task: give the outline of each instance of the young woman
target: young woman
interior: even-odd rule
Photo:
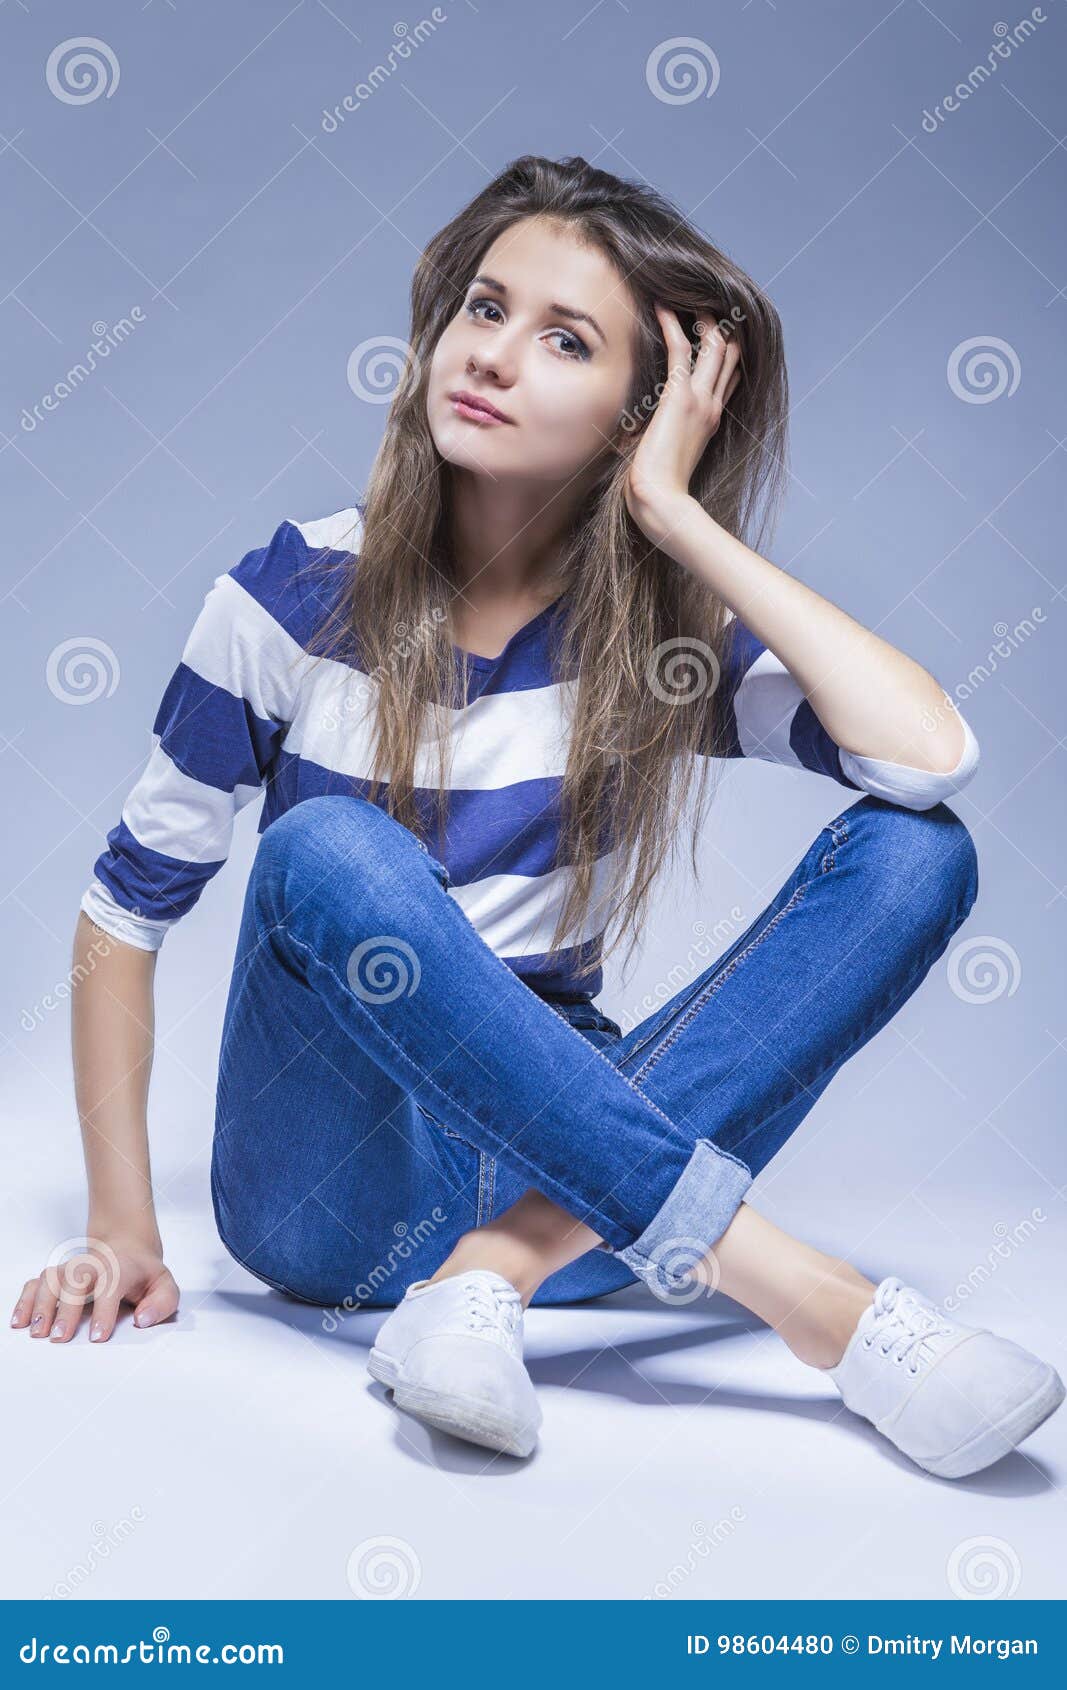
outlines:
[[[93,1292],[92,1339],[107,1340],[124,1301],[142,1326],[169,1318],[179,1303],[155,1221],[145,1127],[155,950],[226,859],[235,811],[267,788],[225,1017],[212,1170],[214,1213],[229,1252],[264,1282],[312,1304],[389,1307],[368,1364],[400,1406],[471,1441],[522,1456],[533,1448],[541,1413],[521,1357],[525,1306],[593,1298],[640,1279],[667,1300],[715,1285],[754,1311],[927,1471],[951,1477],[984,1467],[1024,1439],[1064,1397],[1056,1371],[1009,1341],[959,1324],[896,1274],[875,1282],[762,1220],[744,1194],[842,1066],[907,1001],[971,909],[978,888],[973,840],[946,800],[975,772],[976,739],[927,670],[754,550],[782,489],[787,389],[780,322],[762,291],[658,195],[572,159],[515,161],[430,242],[413,275],[411,351],[364,500],[314,523],[285,522],[210,590],[154,724],[158,743],[99,859],[78,920],[77,959],[105,934],[115,941],[76,977],[73,1052],[89,1179],[89,1287],[46,1272],[25,1285],[12,1324],[65,1343]],[[651,883],[674,841],[694,777],[746,755],[817,771],[862,795],[821,831],[770,903],[722,957],[626,1035],[596,1004],[609,925],[638,939]]]

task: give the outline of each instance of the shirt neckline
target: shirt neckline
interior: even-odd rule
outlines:
[[[515,647],[523,643],[534,634],[562,602],[566,594],[561,594],[525,623],[520,626],[508,640],[500,653],[493,657],[471,653],[453,643],[452,650],[457,657],[477,669],[485,671],[493,669],[509,655]]]

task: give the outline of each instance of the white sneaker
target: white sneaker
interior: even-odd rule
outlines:
[[[1054,1368],[1006,1338],[952,1320],[924,1295],[895,1277],[886,1277],[877,1287],[872,1302],[862,1315],[838,1365],[822,1370],[834,1381],[848,1408],[870,1421],[919,1466],[940,1477],[954,1478],[975,1472],[1002,1458],[1035,1430],[1063,1401],[1066,1388]]]
[[[533,1451],[542,1414],[523,1360],[523,1309],[520,1293],[507,1279],[492,1270],[470,1270],[433,1283],[424,1279],[413,1283],[379,1330],[367,1362],[370,1375],[393,1391],[395,1404],[429,1424],[479,1445],[522,1457]]]

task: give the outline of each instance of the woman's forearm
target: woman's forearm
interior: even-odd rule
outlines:
[[[151,1182],[147,1127],[147,1101],[154,1042],[154,977],[156,953],[135,948],[103,932],[81,911],[75,933],[72,1002],[72,1047],[76,1100],[81,1126],[89,1195],[90,1232],[135,1234],[153,1243],[158,1236]]]
[[[964,749],[964,731],[956,712],[945,704],[945,691],[923,666],[858,622],[845,611],[730,535],[690,496],[668,500],[656,517],[657,545],[709,586],[793,674],[827,732],[839,746],[856,754],[945,773],[955,770]]]

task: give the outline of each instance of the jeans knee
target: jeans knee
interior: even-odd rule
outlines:
[[[347,864],[358,865],[361,885],[368,886],[374,881],[373,866],[378,854],[388,855],[395,850],[397,825],[383,810],[359,795],[328,794],[299,801],[273,821],[262,834],[252,871],[258,879],[280,877],[291,892],[298,895],[303,884],[316,885]]]
[[[898,910],[912,909],[927,924],[935,922],[952,932],[962,924],[976,901],[979,885],[977,849],[969,828],[944,801],[924,810],[913,810],[870,797],[857,807],[868,811],[867,819],[874,825],[876,862],[889,883],[887,890]]]

